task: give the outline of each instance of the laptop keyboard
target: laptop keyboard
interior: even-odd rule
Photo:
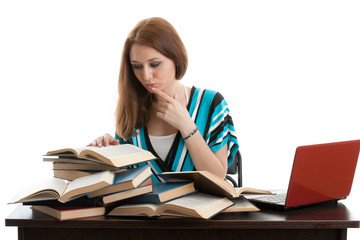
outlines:
[[[268,202],[278,204],[285,204],[286,197],[286,193],[282,193],[278,194],[272,195],[267,195],[255,198],[254,199],[254,200],[264,202]]]

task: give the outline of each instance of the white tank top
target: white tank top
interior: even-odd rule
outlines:
[[[151,144],[155,151],[159,156],[164,161],[175,139],[177,133],[174,133],[174,134],[163,136],[153,136],[149,135],[149,137]],[[185,87],[186,86],[184,86],[186,101],[187,104],[189,100],[187,91]]]
[[[164,136],[153,136],[149,135],[149,138],[152,145],[154,149],[159,156],[162,160],[165,160],[173,143],[177,133],[175,133],[170,135]]]

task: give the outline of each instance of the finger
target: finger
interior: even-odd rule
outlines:
[[[104,145],[107,146],[113,145],[117,145],[119,144],[119,140],[114,138],[109,134],[106,134],[104,137]]]
[[[109,146],[110,144],[111,139],[109,138],[113,138],[111,136],[107,135],[105,135],[103,139],[103,143],[105,147]]]
[[[119,144],[119,140],[117,139],[113,139],[110,144],[113,145],[118,145]]]
[[[102,145],[103,141],[103,137],[100,137],[96,139],[96,144],[98,147],[102,147],[103,143]]]
[[[173,98],[172,98],[162,91],[156,88],[154,88],[152,89],[154,93],[164,100],[169,102],[173,101]]]
[[[168,106],[168,104],[163,104],[159,103],[158,107],[158,111],[165,112],[167,110]]]
[[[86,146],[86,147],[97,146],[96,141],[95,139],[94,141],[90,143],[87,145]]]
[[[161,112],[156,112],[157,117],[159,117],[161,119],[165,120],[165,114]]]

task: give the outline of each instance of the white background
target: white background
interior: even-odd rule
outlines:
[[[224,95],[230,106],[243,157],[244,185],[262,188],[287,188],[295,148],[299,145],[356,139],[360,138],[359,88],[360,72],[360,3],[356,1],[321,1],[317,0],[285,1],[141,1],[38,1],[2,0],[0,4],[0,91],[1,114],[0,135],[1,156],[0,239],[17,239],[16,227],[4,227],[4,220],[16,206],[6,204],[17,191],[27,185],[52,176],[51,165],[42,162],[42,154],[60,147],[83,146],[105,132],[114,133],[114,114],[117,97],[117,80],[123,43],[127,35],[137,22],[145,18],[159,16],[171,22],[178,31],[188,49],[189,65],[187,73],[182,81],[186,85],[218,90]],[[357,170],[351,195],[344,203],[359,217],[360,183],[360,174]],[[359,239],[360,229],[350,229],[348,235],[350,240]]]

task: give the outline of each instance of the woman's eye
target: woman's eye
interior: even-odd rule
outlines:
[[[151,63],[150,66],[153,68],[159,67],[158,66],[162,63],[160,62],[153,62],[155,63]]]
[[[135,69],[141,69],[142,67],[142,66],[137,64],[133,64],[132,67]]]

